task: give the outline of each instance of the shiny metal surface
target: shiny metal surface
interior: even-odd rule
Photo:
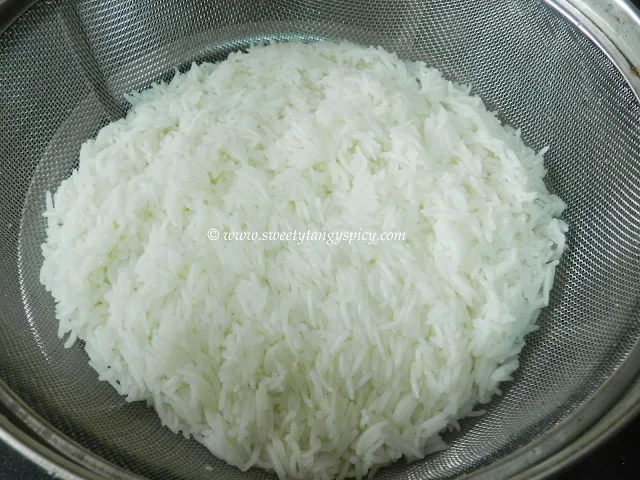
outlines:
[[[400,463],[378,473],[379,479],[502,478],[535,478],[554,471],[634,413],[640,396],[637,378],[640,366],[640,148],[640,75],[640,18],[626,2],[589,0],[406,1],[374,0],[370,2],[295,0],[144,1],[120,0],[39,1],[13,22],[13,18],[32,2],[0,1],[0,143],[0,343],[0,401],[16,421],[0,415],[0,437],[36,460],[73,478],[232,479],[275,478],[257,469],[243,474],[212,457],[201,445],[174,435],[160,425],[153,411],[140,404],[128,404],[92,372],[80,345],[66,351],[58,339],[52,300],[38,282],[44,228],[44,192],[57,186],[75,165],[80,144],[125,110],[122,94],[170,76],[174,66],[184,68],[193,61],[222,59],[230,51],[264,38],[316,40],[334,38],[384,46],[405,58],[422,59],[452,79],[471,85],[490,107],[499,111],[503,120],[522,129],[525,140],[536,149],[548,144],[549,186],[570,205],[565,216],[571,227],[568,251],[560,266],[550,306],[540,318],[541,329],[530,336],[516,380],[505,386],[503,396],[491,403],[485,416],[463,422],[462,431],[446,434],[452,448],[410,466]],[[23,433],[29,429],[40,441]]]

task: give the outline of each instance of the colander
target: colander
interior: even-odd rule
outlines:
[[[0,0],[0,173],[0,437],[49,470],[65,478],[262,480],[276,477],[257,468],[243,473],[215,458],[203,446],[164,429],[153,410],[140,403],[127,403],[89,367],[81,344],[67,350],[58,338],[53,299],[39,283],[46,190],[54,190],[76,165],[80,146],[104,125],[126,113],[123,94],[171,77],[174,66],[184,70],[194,61],[222,60],[229,52],[266,39],[315,41],[338,38],[368,45],[380,45],[404,58],[423,60],[450,78],[468,85],[508,124],[521,128],[524,141],[537,150],[547,146],[548,187],[568,203],[565,218],[570,226],[567,250],[558,269],[550,304],[539,318],[540,329],[529,336],[516,377],[488,407],[486,415],[461,422],[461,430],[444,435],[451,448],[410,465],[402,461],[378,472],[377,479],[534,478],[550,474],[615,430],[637,409],[640,396],[640,131],[640,15],[625,0],[369,0],[56,0],[28,1]]]

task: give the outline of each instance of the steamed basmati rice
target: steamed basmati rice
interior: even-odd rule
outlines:
[[[543,157],[523,144],[518,132],[503,126],[468,89],[453,84],[422,63],[406,62],[380,49],[328,43],[308,45],[291,43],[256,47],[216,64],[193,65],[189,71],[128,98],[133,106],[127,117],[106,126],[81,148],[79,167],[47,201],[48,226],[41,280],[56,300],[60,334],[69,345],[82,338],[93,368],[129,401],[145,400],[155,407],[164,426],[199,440],[217,456],[242,469],[258,466],[275,470],[281,479],[359,478],[403,456],[411,461],[445,447],[438,433],[492,397],[518,366],[518,356],[541,308],[547,303],[556,265],[564,247],[563,202],[545,189]],[[208,229],[223,231],[404,232],[405,240],[350,243],[208,240]]]

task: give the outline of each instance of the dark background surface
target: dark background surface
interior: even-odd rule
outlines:
[[[637,418],[613,438],[590,453],[580,461],[556,477],[557,480],[625,480],[640,479],[640,418]],[[39,468],[4,444],[0,440],[0,480],[48,480],[52,478]],[[640,8],[640,0],[632,0],[630,1]]]

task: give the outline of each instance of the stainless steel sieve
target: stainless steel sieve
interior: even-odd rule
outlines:
[[[80,145],[106,123],[125,114],[124,93],[170,77],[175,66],[185,70],[192,61],[221,60],[230,52],[264,39],[301,40],[344,39],[363,44],[380,45],[408,59],[422,59],[452,79],[470,85],[505,122],[521,128],[526,142],[537,150],[547,145],[548,186],[569,204],[564,218],[570,224],[569,247],[559,267],[550,305],[540,316],[540,330],[529,336],[517,376],[488,407],[487,415],[462,422],[462,430],[445,434],[451,448],[409,466],[402,462],[382,470],[377,479],[536,478],[552,473],[614,431],[637,410],[640,397],[640,93],[640,15],[624,0],[368,0],[52,0],[30,1],[0,0],[0,281],[0,437],[44,467],[66,478],[115,479],[272,479],[274,475],[257,469],[242,473],[212,456],[203,446],[163,429],[154,411],[138,403],[128,404],[107,384],[99,382],[80,344],[66,350],[58,339],[53,300],[39,283],[40,245],[44,239],[44,191],[54,190],[76,165]]]

